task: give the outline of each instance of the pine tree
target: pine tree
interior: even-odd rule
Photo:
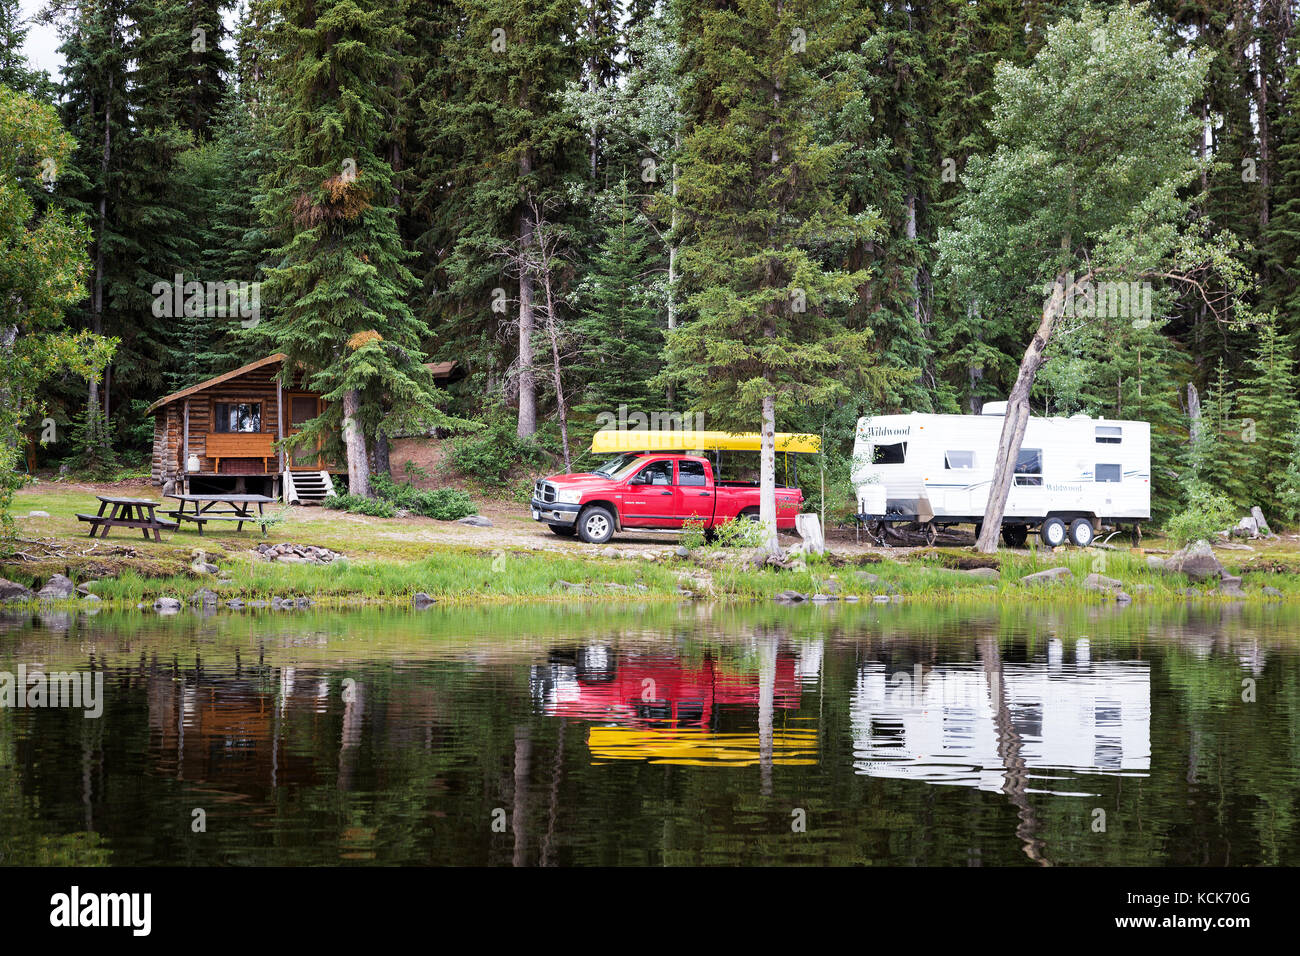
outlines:
[[[692,236],[681,255],[692,319],[668,336],[666,376],[684,385],[698,409],[718,427],[746,432],[761,425],[760,516],[769,548],[776,547],[775,461],[773,439],[777,421],[798,405],[828,403],[850,394],[850,383],[861,382],[868,393],[881,392],[884,378],[873,369],[869,332],[849,332],[842,317],[865,276],[822,263],[819,254],[828,237],[865,235],[876,222],[870,213],[851,217],[831,185],[846,148],[818,142],[812,120],[816,105],[858,95],[853,89],[827,83],[820,72],[853,34],[854,25],[836,4],[821,1],[731,4],[705,0],[683,2],[682,22],[692,24],[685,65],[690,79],[685,106],[694,123],[683,144],[677,202]]]
[[[279,264],[268,271],[267,293],[277,310],[255,331],[287,357],[283,374],[287,382],[302,367],[307,383],[330,403],[328,412],[309,423],[295,439],[304,446],[342,430],[351,493],[369,495],[369,438],[412,426],[428,427],[438,421],[436,389],[423,363],[422,341],[429,333],[406,301],[414,282],[397,229],[392,168],[385,159],[386,138],[395,106],[393,87],[375,78],[390,77],[403,69],[395,53],[406,41],[398,5],[363,8],[354,0],[275,0],[267,6],[277,16],[271,32],[275,58],[268,69],[285,109],[273,130],[277,150],[262,211],[280,244],[274,255]]]
[[[517,434],[526,439],[537,431],[537,373],[534,366],[534,288],[527,274],[514,285],[504,273],[503,247],[532,243],[531,202],[549,208],[564,197],[563,176],[585,165],[585,149],[558,96],[569,81],[580,76],[580,59],[569,40],[582,13],[576,0],[525,3],[521,0],[456,0],[454,29],[435,52],[440,62],[427,70],[421,88],[422,116],[417,135],[421,140],[445,144],[436,155],[425,156],[420,174],[425,183],[419,201],[433,220],[421,243],[432,263],[425,285],[440,295],[438,336],[488,372],[485,388],[500,387],[506,376],[496,339],[503,326],[512,329],[518,344],[510,377],[518,397]]]
[[[1291,346],[1279,333],[1274,318],[1268,314],[1257,325],[1257,345],[1249,360],[1237,398],[1234,418],[1239,418],[1239,439],[1245,446],[1247,489],[1255,489],[1256,493],[1277,487],[1290,463],[1292,424],[1300,407]],[[1257,500],[1250,500],[1248,490],[1245,497],[1236,499],[1242,508],[1258,504],[1269,517],[1280,514],[1268,494]]]
[[[629,183],[623,179],[611,193],[609,204],[601,217],[606,223],[580,291],[582,305],[572,328],[581,348],[573,364],[573,373],[583,384],[579,400],[573,404],[578,415],[596,416],[605,411],[616,413],[620,405],[645,409],[649,395],[648,380],[658,373],[664,334],[657,320],[656,289],[644,278],[654,270],[659,255],[654,236],[636,202]]]

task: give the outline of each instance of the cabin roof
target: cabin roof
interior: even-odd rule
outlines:
[[[149,414],[172,403],[268,365],[283,362],[285,358],[284,353],[276,353],[166,396],[153,403],[145,412]],[[456,361],[424,363],[437,379],[449,377],[457,365]]]
[[[166,396],[153,403],[146,411],[146,415],[174,402],[268,365],[285,361],[284,353],[276,353],[228,372]]]

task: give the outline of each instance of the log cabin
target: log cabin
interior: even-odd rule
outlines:
[[[241,493],[264,494],[283,499],[287,503],[308,503],[334,493],[333,477],[346,473],[346,467],[326,459],[320,452],[298,450],[290,461],[280,443],[326,409],[322,396],[299,383],[289,387],[280,381],[285,355],[277,353],[161,398],[146,410],[155,417],[151,472],[153,484],[170,485],[183,493]],[[440,384],[453,380],[460,372],[455,361],[426,364]]]

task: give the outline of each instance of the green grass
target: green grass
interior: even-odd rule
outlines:
[[[448,525],[428,519],[365,518],[317,509],[297,510],[266,539],[324,546],[348,555],[348,559],[324,566],[287,565],[259,560],[246,553],[263,539],[255,532],[198,535],[192,530],[172,532],[159,544],[122,529],[106,540],[90,541],[74,514],[99,507],[93,493],[41,482],[18,494],[15,511],[25,538],[57,541],[64,554],[45,560],[0,565],[0,575],[30,586],[54,573],[67,573],[79,582],[92,580],[106,607],[132,607],[164,595],[187,600],[199,587],[209,587],[223,599],[262,600],[306,596],[323,605],[408,603],[420,590],[447,603],[574,602],[676,600],[681,576],[712,577],[712,586],[699,595],[710,600],[767,602],[787,588],[808,594],[833,590],[868,600],[877,593],[901,594],[907,602],[986,604],[1103,603],[1108,596],[1085,590],[1083,580],[1093,570],[1119,580],[1136,601],[1186,601],[1189,583],[1183,576],[1151,571],[1143,555],[1125,551],[998,552],[992,559],[961,548],[927,549],[891,558],[858,554],[847,559],[811,557],[805,571],[748,570],[730,562],[714,562],[711,549],[701,549],[685,560],[602,559],[591,552],[496,550],[436,540],[437,529]],[[1286,600],[1300,600],[1300,553],[1290,539],[1270,543],[1254,552],[1223,551],[1219,556],[1232,573],[1241,573],[1248,595],[1268,583],[1282,591]],[[1061,565],[1071,568],[1073,579],[1036,588],[1018,584],[1025,574]],[[188,571],[194,553],[199,550],[229,574],[224,580]],[[997,564],[1001,576],[994,581],[952,570],[958,564]],[[1208,600],[1222,600],[1207,583],[1194,589]],[[880,575],[878,584],[867,584],[858,577],[860,570]],[[29,510],[49,511],[50,519],[24,519]]]

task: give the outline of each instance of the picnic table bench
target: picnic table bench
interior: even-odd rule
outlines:
[[[179,508],[166,512],[179,522],[188,521],[196,523],[201,537],[205,523],[215,521],[237,521],[237,530],[242,531],[243,522],[261,525],[262,533],[266,534],[267,520],[264,514],[264,505],[275,502],[274,498],[262,495],[240,494],[173,494],[168,496],[180,502]],[[257,504],[257,513],[253,514],[250,507]],[[192,510],[187,510],[187,505],[193,505]]]
[[[152,531],[155,542],[161,542],[160,530],[176,530],[177,522],[157,518],[154,511],[161,503],[150,499],[128,498],[101,495],[97,498],[101,503],[96,515],[77,513],[78,520],[90,523],[89,537],[95,537],[97,533],[104,539],[113,527],[126,527],[140,529],[146,541]],[[105,516],[105,510],[111,507],[111,512]]]

